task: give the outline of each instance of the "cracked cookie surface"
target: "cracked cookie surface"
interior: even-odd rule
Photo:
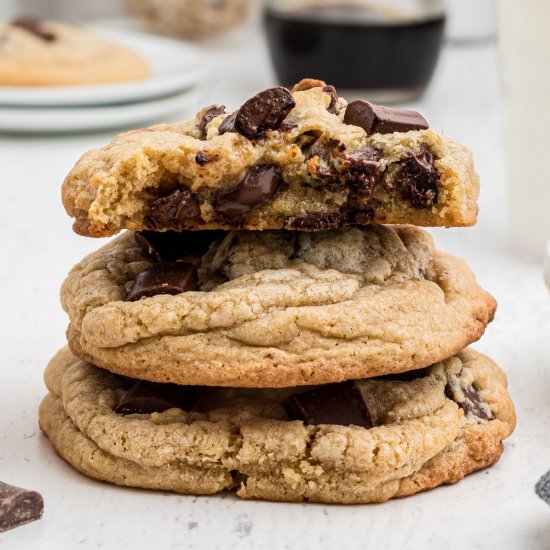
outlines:
[[[148,63],[136,52],[79,27],[51,21],[40,21],[29,18],[22,18],[13,22],[0,22],[0,84],[14,86],[49,86],[128,81],[146,78],[149,73]]]
[[[77,359],[65,348],[53,358],[44,375],[49,393],[40,406],[40,425],[58,453],[78,470],[90,477],[122,485],[192,494],[210,494],[233,489],[242,498],[343,503],[381,502],[390,498],[405,496],[443,484],[457,482],[469,473],[494,463],[503,451],[502,441],[515,429],[514,407],[506,390],[506,376],[488,357],[468,349],[406,380],[387,378],[356,381],[373,420],[374,427],[368,429],[352,425],[306,425],[300,420],[289,420],[283,403],[291,396],[304,392],[306,388],[264,389],[196,388],[197,399],[192,409],[187,411],[176,408],[145,414],[119,415],[115,410],[131,382]],[[464,397],[475,395],[481,418],[472,413]]]
[[[182,253],[180,258],[196,267],[196,289],[173,295],[162,294],[127,302],[139,275],[156,264],[138,246],[134,233],[123,234],[76,265],[62,285],[62,304],[70,319],[68,334],[71,349],[78,356],[113,372],[150,381],[219,386],[279,387],[326,383],[393,373],[426,367],[455,353],[479,338],[494,315],[496,301],[479,286],[464,261],[435,249],[430,235],[420,228],[374,225],[312,233],[282,231],[264,232],[230,232],[216,239],[202,256]],[[185,231],[180,238],[193,239],[193,234]]]
[[[77,233],[89,236],[110,236],[122,230],[243,229],[289,229],[314,230],[369,223],[409,223],[422,226],[470,226],[476,222],[479,184],[470,152],[464,147],[430,129],[368,134],[362,127],[344,122],[346,101],[337,97],[333,87],[313,80],[309,89],[298,88],[292,94],[283,88],[267,90],[250,99],[238,111],[228,114],[222,105],[207,106],[191,120],[176,124],[159,125],[118,135],[110,144],[84,154],[65,179],[62,192],[63,202],[68,214],[76,219],[74,228]]]

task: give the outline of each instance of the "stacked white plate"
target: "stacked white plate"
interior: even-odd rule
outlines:
[[[37,133],[90,131],[139,126],[155,122],[161,122],[172,116],[184,118],[192,114],[199,104],[199,88],[206,76],[202,54],[198,49],[182,42],[146,34],[119,30],[115,31],[93,28],[94,32],[114,41],[132,48],[149,61],[151,73],[147,79],[122,83],[72,86],[24,87],[0,86],[0,132]]]

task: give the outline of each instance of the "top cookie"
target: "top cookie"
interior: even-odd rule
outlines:
[[[68,213],[75,218],[74,230],[79,234],[96,237],[113,235],[122,230],[247,229],[296,229],[312,231],[354,224],[387,223],[406,223],[424,226],[467,226],[476,223],[479,184],[470,153],[466,148],[427,128],[427,123],[418,113],[384,108],[362,101],[348,103],[336,95],[334,88],[319,81],[306,80],[294,87],[293,92],[281,87],[263,91],[247,101],[235,112],[227,114],[223,106],[215,105],[201,110],[194,119],[178,124],[160,125],[119,135],[107,146],[89,151],[76,164],[63,183],[63,202]]]
[[[23,86],[69,85],[137,80],[148,76],[149,70],[147,62],[136,52],[102,38],[84,29],[56,22],[44,22],[26,17],[17,19],[12,22],[0,22],[0,85]]]

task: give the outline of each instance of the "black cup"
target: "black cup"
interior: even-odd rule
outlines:
[[[420,95],[429,83],[437,62],[442,44],[445,16],[442,11],[407,17],[378,11],[373,12],[366,6],[346,4],[301,7],[298,2],[294,8],[277,9],[277,2],[269,2],[264,11],[264,21],[272,60],[280,83],[288,87],[305,77],[320,79],[341,89],[347,89],[353,96],[353,90],[374,100],[390,102],[409,100]]]

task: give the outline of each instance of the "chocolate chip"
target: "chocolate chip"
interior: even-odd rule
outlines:
[[[456,401],[459,407],[463,409],[465,414],[470,413],[479,418],[485,420],[490,420],[493,418],[488,407],[481,398],[478,391],[471,385],[467,387],[461,386],[459,380],[450,380],[445,389],[445,393],[449,399],[455,400],[455,392],[464,397],[461,401]]]
[[[365,100],[358,100],[349,103],[346,109],[344,117],[344,123],[361,127],[369,134],[379,133],[383,134],[397,132],[402,132],[425,129],[429,127],[427,122],[419,113],[411,110],[400,109],[381,106],[372,103]]]
[[[220,134],[223,134],[227,132],[233,132],[235,129],[235,121],[237,116],[237,112],[236,111],[226,117],[222,122],[219,127],[218,130]]]
[[[366,148],[350,155],[344,155],[344,161],[343,165],[344,171],[348,174],[347,178],[349,186],[354,193],[361,196],[363,199],[371,196],[380,178],[381,156],[380,152],[371,148]]]
[[[347,225],[348,219],[346,212],[340,210],[332,213],[316,212],[311,212],[304,216],[300,217],[290,217],[287,221],[287,225],[292,228],[304,231],[318,231],[337,228]]]
[[[225,113],[225,107],[222,105],[211,105],[203,114],[201,120],[199,124],[199,129],[201,133],[201,137],[205,140],[207,132],[206,127],[214,118]]]
[[[198,151],[195,157],[195,162],[201,166],[203,166],[214,160],[214,158],[205,154],[201,151]]]
[[[487,410],[487,406],[483,407],[484,403],[481,398],[478,392],[471,386],[463,388],[463,393],[466,400],[458,405],[464,410],[466,414],[471,413],[479,418],[487,420],[491,419],[492,415]]]
[[[327,385],[315,390],[292,396],[287,401],[287,413],[290,419],[296,419],[301,420],[307,425],[332,424],[348,426],[353,425],[369,428],[374,427],[370,414],[359,390],[353,380],[343,383]]]
[[[164,228],[181,229],[185,227],[189,222],[194,220],[200,216],[200,210],[198,202],[187,188],[174,190],[169,196],[159,198],[150,204],[150,209],[147,220],[152,229],[160,229]]]
[[[234,120],[228,120],[232,115],[224,120],[220,128],[220,133],[233,130],[250,139],[254,139],[260,137],[265,131],[277,129],[281,124],[288,114],[295,107],[295,102],[289,90],[283,87],[277,87],[263,91],[246,101],[234,115]]]
[[[214,209],[219,213],[225,216],[234,217],[241,215],[268,202],[274,195],[282,181],[281,173],[278,167],[274,165],[259,165],[251,168],[243,180],[236,188],[226,191],[221,191],[217,193],[214,203]]]
[[[0,482],[0,533],[42,518],[44,505],[42,496],[37,492],[24,489]]]
[[[135,301],[145,297],[149,297],[161,294],[167,294],[174,295],[193,290],[196,288],[197,280],[197,270],[193,264],[185,262],[161,262],[141,272],[137,275],[133,285],[127,296],[127,301]]]
[[[128,390],[116,407],[115,412],[122,415],[136,414],[149,414],[155,412],[162,412],[171,408],[179,408],[187,411],[191,409],[195,400],[195,394],[192,388],[188,386],[184,386],[168,383],[156,383],[144,381],[136,381],[132,387]]]
[[[331,85],[323,86],[323,91],[329,94],[331,98],[330,104],[327,108],[328,112],[335,114],[339,114],[340,110],[338,100],[338,96],[335,88]]]
[[[402,161],[402,167],[399,177],[399,183],[402,198],[409,200],[413,208],[422,209],[428,208],[437,203],[439,190],[439,176],[437,170],[434,165],[434,158],[432,153],[428,150],[424,148],[420,150],[413,152],[407,154]]]
[[[30,16],[23,16],[15,19],[11,22],[12,25],[21,28],[45,41],[50,42],[55,40],[56,38],[55,34],[45,29],[42,22],[40,20]]]
[[[212,242],[225,236],[227,232],[219,230],[206,230],[202,231],[166,231],[162,232],[152,231],[144,231],[134,233],[134,239],[146,256],[155,261],[171,261],[176,260],[188,255],[202,255],[209,247]]]

